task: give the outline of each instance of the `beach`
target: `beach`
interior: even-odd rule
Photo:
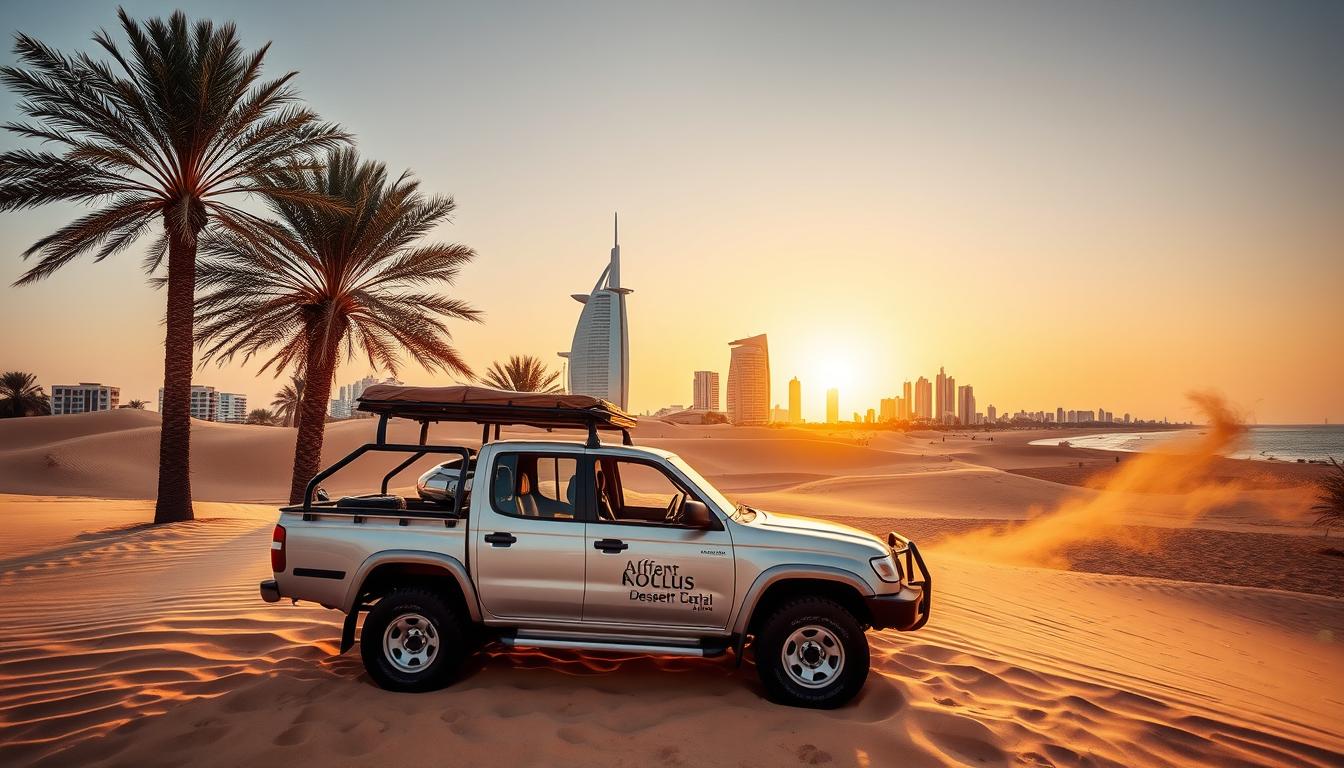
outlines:
[[[21,596],[0,606],[0,757],[5,765],[200,765],[442,762],[529,765],[1028,765],[1339,765],[1343,760],[1344,558],[1319,554],[1328,542],[1310,524],[1311,483],[1325,467],[1210,457],[1180,483],[1141,474],[1141,455],[1029,443],[1071,432],[915,433],[675,425],[643,420],[634,442],[677,452],[730,498],[770,511],[828,517],[869,531],[899,530],[919,540],[936,580],[934,619],[918,633],[871,632],[872,674],[856,702],[830,713],[780,707],[763,699],[750,654],[704,660],[486,648],[459,683],[422,696],[387,693],[366,679],[356,650],[337,656],[340,614],[313,605],[263,604],[255,584],[269,575],[268,544],[277,504],[287,492],[294,430],[193,422],[194,522],[150,527],[157,454],[157,413],[116,412],[0,421],[0,587]],[[368,491],[396,459],[369,457],[326,483],[332,495]],[[371,420],[329,424],[323,462],[333,461],[373,436]],[[1044,537],[1041,520],[1078,511],[1099,514],[1098,524]],[[435,426],[432,440],[480,441],[472,427]],[[413,442],[416,426],[392,423],[390,439]],[[520,429],[503,436],[548,439],[541,431]]]

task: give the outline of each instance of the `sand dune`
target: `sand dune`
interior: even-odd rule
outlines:
[[[1344,708],[1333,672],[1344,668],[1344,601],[1282,592],[988,565],[934,553],[940,584],[937,620],[918,635],[873,634],[874,676],[856,704],[830,714],[779,707],[763,702],[750,662],[591,655],[488,650],[460,684],[420,697],[386,693],[365,680],[355,653],[334,657],[338,614],[311,607],[261,604],[254,582],[267,571],[268,508],[229,508],[236,515],[159,528],[117,528],[148,512],[147,503],[102,516],[113,528],[75,542],[6,559],[0,566],[0,587],[22,587],[25,601],[0,606],[0,760],[11,765],[202,765],[438,762],[449,749],[456,765],[496,765],[503,753],[513,765],[1026,765],[1335,764],[1344,754]],[[68,519],[101,501],[35,502]]]
[[[746,662],[508,651],[490,646],[458,686],[422,696],[386,694],[364,677],[356,651],[335,657],[340,614],[309,606],[262,604],[255,583],[265,577],[274,503],[286,495],[294,430],[195,423],[192,443],[197,522],[149,527],[155,478],[157,414],[122,412],[0,421],[0,492],[38,494],[0,496],[0,591],[21,597],[0,602],[0,765],[438,764],[593,765],[1320,765],[1344,765],[1344,699],[1337,683],[1344,671],[1344,588],[1334,562],[1294,563],[1293,558],[1318,558],[1293,503],[1295,476],[1266,490],[1247,490],[1196,520],[1182,515],[1176,494],[1132,493],[1118,499],[1127,521],[1167,530],[1147,552],[1119,545],[1123,532],[1072,545],[1073,571],[992,564],[933,545],[927,555],[939,581],[935,617],[919,634],[870,634],[874,674],[854,705],[826,713],[777,707],[763,700],[749,657]],[[907,525],[925,541],[1113,492],[1041,479],[1080,460],[1099,467],[1114,460],[1067,448],[1025,446],[1032,434],[997,435],[993,445],[964,436],[679,426],[643,423],[635,441],[678,451],[734,497],[777,511],[833,516],[876,530]],[[372,422],[331,424],[324,454],[328,462],[372,437]],[[395,459],[355,465],[328,483],[333,493],[367,491]],[[475,428],[436,427],[440,439],[479,440]],[[392,440],[414,442],[415,425],[393,424]],[[1269,567],[1307,580],[1255,578]],[[1322,595],[1233,585],[1273,583]],[[1143,567],[1170,554],[1169,567]],[[533,429],[508,434],[547,437]]]

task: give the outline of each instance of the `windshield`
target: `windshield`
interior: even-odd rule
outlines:
[[[734,509],[735,505],[724,496],[711,484],[679,457],[673,456],[669,460],[678,469],[700,490],[707,496],[709,501],[723,511],[727,512]]]

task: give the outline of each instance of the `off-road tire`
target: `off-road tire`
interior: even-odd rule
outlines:
[[[869,672],[869,648],[860,621],[842,605],[830,599],[819,597],[803,597],[789,601],[775,610],[763,623],[754,643],[754,653],[758,674],[770,699],[780,704],[821,709],[832,709],[848,703],[862,688]],[[807,631],[811,627],[820,628],[843,649],[842,666],[832,679],[824,681],[820,687],[808,687],[799,683],[786,667],[783,655],[785,644],[797,633]]]
[[[426,589],[403,588],[394,590],[378,601],[365,618],[361,634],[361,655],[366,671],[379,686],[388,690],[403,692],[421,692],[439,689],[453,681],[472,650],[464,631],[461,617],[437,594]],[[432,627],[432,637],[426,641],[435,643],[433,656],[423,668],[410,671],[399,668],[390,656],[385,644],[385,636],[390,625],[406,616],[417,616],[427,620]]]

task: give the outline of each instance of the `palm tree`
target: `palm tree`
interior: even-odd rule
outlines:
[[[548,372],[545,366],[540,359],[531,355],[511,355],[507,363],[493,362],[482,378],[482,382],[496,388],[521,392],[560,392],[561,388],[558,382],[559,372]]]
[[[147,402],[138,399],[131,400],[122,407],[132,409],[144,410]]]
[[[192,519],[189,460],[194,278],[198,236],[208,221],[233,231],[245,231],[253,217],[226,202],[244,192],[282,193],[258,181],[268,172],[311,162],[307,155],[346,142],[347,134],[298,105],[290,83],[294,71],[270,81],[258,80],[269,44],[253,52],[243,51],[233,24],[190,23],[182,12],[138,23],[120,8],[117,14],[130,47],[124,52],[104,30],[92,39],[114,62],[96,60],[87,54],[66,55],[29,36],[17,34],[14,50],[20,65],[0,68],[0,79],[19,95],[18,107],[35,122],[7,124],[9,131],[59,146],[62,152],[13,150],[0,154],[0,210],[14,210],[63,201],[102,206],[33,244],[23,255],[41,257],[15,285],[37,282],[84,253],[99,261],[125,249],[161,221],[162,231],[146,255],[145,266],[151,273],[167,260],[167,297],[163,410],[155,523]]]
[[[17,371],[11,371],[0,375],[0,418],[6,418],[50,414],[50,399],[38,384],[34,374]]]
[[[1317,513],[1318,517],[1314,524],[1325,528],[1327,538],[1331,528],[1344,525],[1344,465],[1330,456],[1330,462],[1335,470],[1318,480],[1318,490],[1317,503],[1311,507],[1311,511]]]
[[[480,321],[480,313],[464,302],[424,288],[453,285],[461,267],[476,255],[469,247],[453,244],[418,244],[434,227],[446,221],[456,205],[450,197],[424,196],[408,172],[391,181],[383,164],[360,160],[353,148],[330,151],[325,169],[270,174],[267,184],[287,192],[267,196],[277,222],[254,222],[245,230],[213,227],[203,244],[197,307],[201,322],[197,337],[205,359],[224,363],[240,354],[244,361],[266,350],[274,350],[260,369],[298,367],[304,374],[290,499],[301,502],[308,482],[317,473],[334,370],[343,350],[348,361],[361,349],[371,365],[397,374],[400,349],[426,368],[471,375],[471,370],[453,346],[445,319]],[[329,195],[348,206],[338,211],[302,202],[302,196]]]
[[[298,414],[304,388],[304,378],[297,375],[291,375],[291,384],[286,385],[275,394],[275,398],[271,404],[276,410],[276,415],[282,422],[284,427],[291,427],[295,425],[295,419]]]
[[[275,426],[279,418],[269,409],[260,408],[251,410],[247,415],[244,423],[251,425]]]

